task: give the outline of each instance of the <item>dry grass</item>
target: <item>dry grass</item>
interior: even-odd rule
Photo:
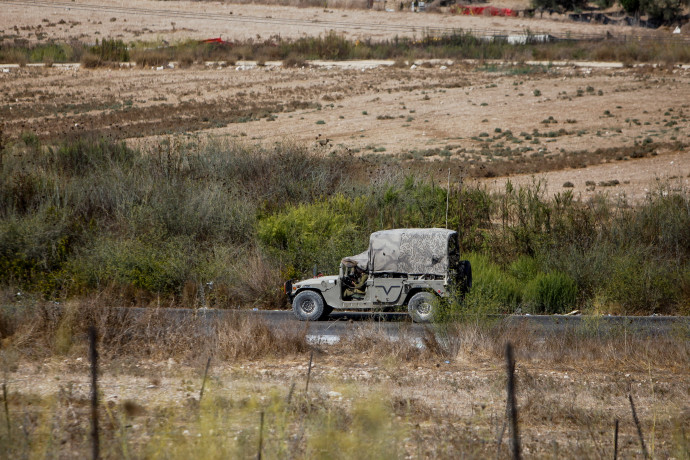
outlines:
[[[49,451],[59,456],[85,456],[88,451],[88,397],[85,326],[95,321],[101,334],[103,408],[101,439],[105,457],[228,458],[257,456],[259,412],[265,413],[263,455],[270,458],[458,458],[508,458],[506,438],[498,450],[497,440],[505,408],[504,342],[511,340],[517,352],[517,395],[524,454],[540,458],[600,458],[611,454],[613,418],[621,420],[619,456],[632,459],[641,455],[626,395],[634,396],[647,444],[655,457],[687,458],[690,445],[686,435],[690,422],[686,408],[688,356],[687,330],[670,337],[605,334],[591,324],[570,333],[547,335],[525,328],[480,321],[457,324],[426,332],[421,349],[408,324],[402,324],[396,341],[391,341],[378,323],[358,323],[334,346],[317,345],[308,394],[305,390],[310,348],[304,340],[304,328],[275,327],[247,314],[230,316],[223,320],[205,320],[200,316],[183,318],[153,310],[134,315],[134,310],[98,307],[98,298],[66,306],[59,316],[53,307],[44,307],[8,326],[3,319],[2,362],[10,389],[9,408],[11,427],[23,426],[24,436],[10,444],[5,424],[0,424],[0,452],[8,457]],[[198,399],[206,357],[214,355],[203,401]],[[21,386],[17,382],[36,378],[37,385]]]
[[[418,363],[437,358],[466,361],[503,360],[506,342],[513,343],[518,361],[535,365],[554,366],[582,365],[592,369],[625,369],[645,372],[651,368],[662,369],[672,372],[681,372],[690,366],[690,344],[686,339],[690,332],[687,326],[679,325],[669,333],[651,334],[640,332],[629,326],[609,327],[601,320],[594,318],[583,322],[580,326],[564,330],[540,331],[527,323],[517,324],[486,320],[428,327],[421,340],[415,340],[409,329],[409,325],[402,324],[398,339],[391,341],[384,330],[374,324],[365,323],[354,327],[336,348],[358,353],[391,356],[406,362]]]
[[[87,343],[86,338],[88,327],[92,324],[96,326],[102,347],[101,353],[106,360],[126,357],[148,359],[165,359],[172,358],[194,361],[211,355],[223,360],[242,359],[253,359],[272,355],[283,356],[305,352],[307,345],[305,328],[288,327],[277,330],[269,328],[260,318],[244,313],[226,312],[222,319],[201,309],[192,314],[172,313],[160,308],[138,309],[119,306],[107,306],[97,297],[69,302],[62,306],[51,304],[36,307],[14,316],[3,314],[0,326],[7,344],[27,358],[36,359],[52,356],[68,356],[85,354]]]
[[[139,66],[145,67],[162,66],[167,65],[171,60],[170,54],[166,50],[156,49],[150,49],[146,50],[134,50],[131,54],[131,59]],[[185,52],[182,61],[187,63],[189,57],[186,51]]]

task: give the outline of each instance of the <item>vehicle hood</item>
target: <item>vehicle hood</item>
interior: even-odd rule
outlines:
[[[331,275],[329,276],[324,276],[313,278],[308,279],[300,281],[294,283],[293,286],[298,288],[312,287],[316,287],[325,290],[335,286],[336,282],[338,278],[338,275]]]

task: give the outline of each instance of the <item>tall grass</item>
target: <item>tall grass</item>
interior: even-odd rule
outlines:
[[[337,273],[340,258],[364,251],[371,231],[399,227],[445,227],[446,190],[426,178],[378,170],[376,181],[369,183],[366,162],[353,162],[348,157],[316,154],[301,146],[285,145],[268,148],[212,141],[204,144],[165,141],[151,151],[136,150],[114,141],[81,139],[57,145],[43,145],[29,133],[20,140],[5,146],[0,174],[0,268],[1,283],[57,300],[101,291],[136,304],[235,307],[243,305],[276,307],[284,302],[279,289],[282,279],[309,275],[315,264],[322,273]],[[542,183],[523,188],[508,187],[503,193],[490,193],[480,188],[455,188],[450,191],[448,225],[459,231],[462,249],[473,263],[475,285],[462,304],[473,311],[502,312],[563,313],[576,308],[592,312],[641,314],[689,312],[690,303],[690,194],[685,190],[661,188],[636,207],[599,198],[586,202],[577,201],[569,192],[546,198]]]
[[[91,325],[95,325],[101,346],[101,354],[105,360],[117,360],[127,357],[141,359],[176,359],[194,363],[203,361],[203,357],[212,355],[221,360],[254,359],[265,357],[302,354],[307,350],[306,329],[299,324],[279,329],[271,328],[258,317],[242,313],[229,314],[221,318],[211,314],[207,317],[202,314],[182,319],[174,315],[167,315],[161,309],[153,308],[141,311],[125,308],[129,303],[124,299],[115,299],[111,296],[93,295],[76,301],[69,301],[62,305],[42,304],[12,313],[3,310],[2,317],[6,323],[11,325],[6,332],[8,343],[24,355],[36,359],[54,355],[71,356],[83,354],[88,346],[86,332]]]

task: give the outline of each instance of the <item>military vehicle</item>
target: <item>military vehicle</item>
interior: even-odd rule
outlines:
[[[339,274],[331,276],[318,276],[298,282],[286,281],[284,288],[297,318],[304,321],[314,321],[327,318],[333,310],[392,310],[406,306],[414,322],[428,322],[432,320],[440,298],[448,296],[451,289],[458,289],[464,294],[471,285],[471,267],[469,261],[460,261],[457,231],[429,227],[429,229],[399,229],[378,231],[371,234],[368,250],[360,254],[342,259]]]

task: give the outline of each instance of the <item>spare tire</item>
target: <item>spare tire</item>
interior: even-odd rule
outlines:
[[[462,260],[459,265],[458,278],[458,282],[460,291],[463,295],[467,293],[470,289],[472,285],[472,270],[470,262],[467,260]]]

